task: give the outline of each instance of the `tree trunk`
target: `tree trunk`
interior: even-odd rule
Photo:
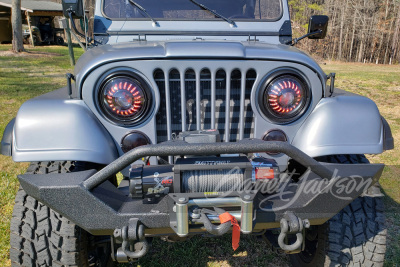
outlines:
[[[336,35],[337,37],[336,22],[337,12],[337,8],[335,8],[333,9],[332,20],[332,36],[334,36],[333,41],[333,45],[331,55],[331,60],[334,60],[335,58],[337,44],[337,40]]]
[[[393,18],[390,22],[390,28],[389,26],[388,36],[386,44],[385,54],[384,59],[384,64],[387,64],[387,60],[389,56],[390,57],[389,51],[389,47],[390,41],[392,37],[391,34],[393,26],[395,20]]]
[[[21,0],[13,0],[12,3],[12,14],[11,18],[12,22],[12,34],[13,32],[12,48],[14,52],[20,52],[24,51],[23,41],[22,30],[21,6]]]
[[[378,16],[374,15],[371,20],[369,31],[369,34],[367,34],[371,37],[367,39],[367,44],[370,44],[370,48],[371,52],[370,54],[369,63],[370,63],[375,55],[378,39],[376,35],[376,31],[375,28],[377,24],[378,19],[375,18]]]
[[[386,5],[385,14],[383,22],[383,26],[381,30],[381,35],[379,47],[377,51],[376,64],[378,64],[381,53],[382,46],[384,41],[385,25],[385,24],[387,20],[389,4],[389,0],[387,0]]]
[[[340,32],[339,43],[338,60],[341,60],[342,58],[343,40],[343,30],[344,26],[345,14],[347,10],[347,0],[346,3],[343,8],[342,10],[340,26]]]
[[[350,28],[350,23],[348,23],[345,25],[346,29],[346,33],[344,38],[344,42],[342,52],[342,56],[348,63],[349,59],[348,57],[349,47],[349,37],[351,26]]]
[[[354,40],[355,36],[356,24],[356,17],[354,13],[353,22],[353,29],[351,42],[349,54],[349,60],[351,61],[353,50]]]
[[[399,40],[400,22],[400,4],[398,4],[398,11],[397,16],[394,33],[393,36],[391,48],[390,62],[389,64],[394,63],[392,62],[396,59],[397,49],[397,44]]]
[[[356,53],[356,61],[358,62],[362,62],[364,54],[364,50],[366,33],[367,29],[366,28],[367,18],[367,14],[363,13],[360,13],[360,18],[361,26],[360,28],[361,34],[359,39],[360,43],[358,52],[358,56]],[[366,9],[365,1],[364,0],[364,4],[361,8],[361,9],[364,8]]]

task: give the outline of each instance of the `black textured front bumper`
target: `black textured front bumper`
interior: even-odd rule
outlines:
[[[28,194],[61,214],[92,234],[99,235],[111,235],[115,229],[127,226],[130,218],[136,218],[147,227],[146,234],[151,235],[175,233],[170,227],[171,202],[175,201],[172,195],[168,195],[156,204],[143,204],[142,199],[133,199],[126,195],[107,181],[109,177],[128,166],[138,159],[148,156],[197,155],[209,155],[262,152],[267,151],[284,153],[310,169],[301,177],[297,183],[283,183],[277,193],[273,195],[267,195],[257,194],[253,201],[253,231],[270,228],[279,227],[279,222],[286,211],[291,211],[303,219],[308,219],[313,225],[321,224],[336,214],[360,195],[370,186],[377,182],[382,172],[384,165],[380,164],[354,164],[350,165],[336,164],[323,164],[319,163],[290,144],[279,142],[266,142],[259,140],[246,140],[234,143],[190,144],[180,141],[171,142],[155,145],[142,146],[127,153],[98,172],[94,170],[64,174],[30,175],[22,175],[18,177],[23,188]],[[190,232],[203,231],[196,225],[191,225]],[[219,200],[220,196],[213,196]],[[197,197],[201,196],[200,192]]]

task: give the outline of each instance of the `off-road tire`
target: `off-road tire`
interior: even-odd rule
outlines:
[[[356,199],[349,205],[323,225],[317,227],[313,226],[318,236],[313,241],[309,241],[306,234],[306,247],[317,244],[314,252],[312,256],[304,251],[302,253],[290,255],[290,259],[293,266],[379,266],[383,266],[386,249],[386,239],[387,231],[385,225],[385,221],[383,201],[381,197],[362,196]],[[364,155],[336,155],[318,158],[318,160],[327,162],[348,164],[355,163],[369,163]]]
[[[26,194],[24,190],[20,188],[16,195],[14,209],[11,221],[10,232],[10,242],[11,244],[10,255],[12,266],[88,266],[88,234],[83,230],[67,219],[51,209]],[[31,163],[27,171],[28,174],[65,173],[79,170],[82,166],[76,166],[74,162],[65,161],[63,162],[41,162]]]
[[[31,37],[28,37],[28,41],[31,46],[35,45],[35,46],[40,44],[38,38],[35,36],[33,36],[33,44],[32,41]]]
[[[59,36],[57,36],[56,35],[55,40],[56,45],[63,46],[64,44],[65,43],[63,38]]]

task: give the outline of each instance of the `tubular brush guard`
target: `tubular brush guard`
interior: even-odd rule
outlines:
[[[364,192],[365,188],[357,188],[349,193],[338,195],[335,190],[351,183],[373,185],[379,180],[384,164],[321,164],[290,144],[281,142],[267,142],[255,139],[231,143],[201,144],[189,144],[182,141],[174,141],[156,145],[141,146],[125,154],[98,172],[93,170],[63,174],[25,175],[18,176],[23,189],[31,196],[53,209],[90,233],[96,235],[112,235],[115,229],[121,229],[129,224],[132,218],[139,220],[144,227],[146,236],[179,234],[184,236],[192,232],[199,233],[203,231],[194,223],[189,226],[189,206],[209,208],[240,207],[240,213],[231,212],[241,224],[242,233],[279,227],[280,220],[285,217],[285,212],[290,211],[300,218],[309,220],[311,225],[323,224]],[[158,203],[144,204],[142,199],[133,199],[107,181],[110,177],[142,157],[153,156],[188,155],[210,155],[265,152],[266,151],[284,153],[310,169],[294,184],[289,183],[280,189],[285,198],[278,194],[265,196],[258,192],[234,192],[212,195],[208,193],[170,193],[161,199]],[[321,182],[321,188],[317,193],[312,190],[305,192],[304,188],[312,188],[314,182]],[[213,221],[218,221],[217,216],[208,213],[208,218]],[[352,179],[342,179],[346,177],[352,177]]]

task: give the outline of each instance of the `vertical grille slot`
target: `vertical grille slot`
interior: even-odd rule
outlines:
[[[244,138],[250,138],[254,137],[254,131],[255,125],[254,114],[251,107],[251,100],[250,102],[251,92],[253,87],[256,79],[257,77],[256,71],[253,69],[249,69],[246,74],[245,93],[245,101],[244,106],[245,104],[244,115]]]
[[[186,71],[185,75],[186,105],[186,119],[187,131],[192,131],[196,130],[197,119],[196,114],[196,81],[196,76],[195,71],[191,69]]]
[[[221,136],[221,140],[225,140],[225,128],[226,114],[225,116],[226,108],[226,83],[227,85],[226,72],[223,70],[218,70],[216,74],[216,85],[215,110],[216,124],[215,129],[219,130]]]
[[[232,71],[231,76],[231,84],[230,95],[229,108],[230,106],[228,119],[230,120],[229,127],[228,129],[230,129],[229,140],[231,142],[235,141],[240,140],[239,131],[240,123],[239,125],[240,119],[241,94],[242,92],[241,88],[242,80],[242,75],[240,71],[236,69]]]
[[[156,127],[157,143],[167,141],[167,134],[166,113],[165,88],[165,79],[164,72],[160,69],[156,69],[154,72],[153,76],[156,83],[158,87],[160,95],[160,106],[158,111],[156,115]]]
[[[200,73],[200,119],[201,129],[212,129],[211,124],[211,115],[212,117],[211,108],[211,76],[211,72],[207,69],[203,69]]]
[[[176,69],[169,70],[167,74],[162,70],[158,69],[154,71],[154,79],[158,87],[161,97],[159,110],[156,115],[157,142],[160,143],[171,139],[181,131],[191,131],[199,129],[218,129],[221,135],[221,139],[226,142],[232,142],[247,138],[253,137],[254,133],[254,115],[251,106],[250,99],[251,91],[257,76],[255,70],[251,69],[246,72],[238,69],[228,72],[222,69],[215,71],[210,71],[210,69],[205,68],[200,71],[189,69],[184,72],[180,72]]]
[[[171,113],[171,132],[172,136],[175,136],[182,132],[182,120],[181,113],[182,115],[181,106],[181,89],[180,74],[178,70],[174,69],[169,72],[169,85],[170,93],[169,98]]]

